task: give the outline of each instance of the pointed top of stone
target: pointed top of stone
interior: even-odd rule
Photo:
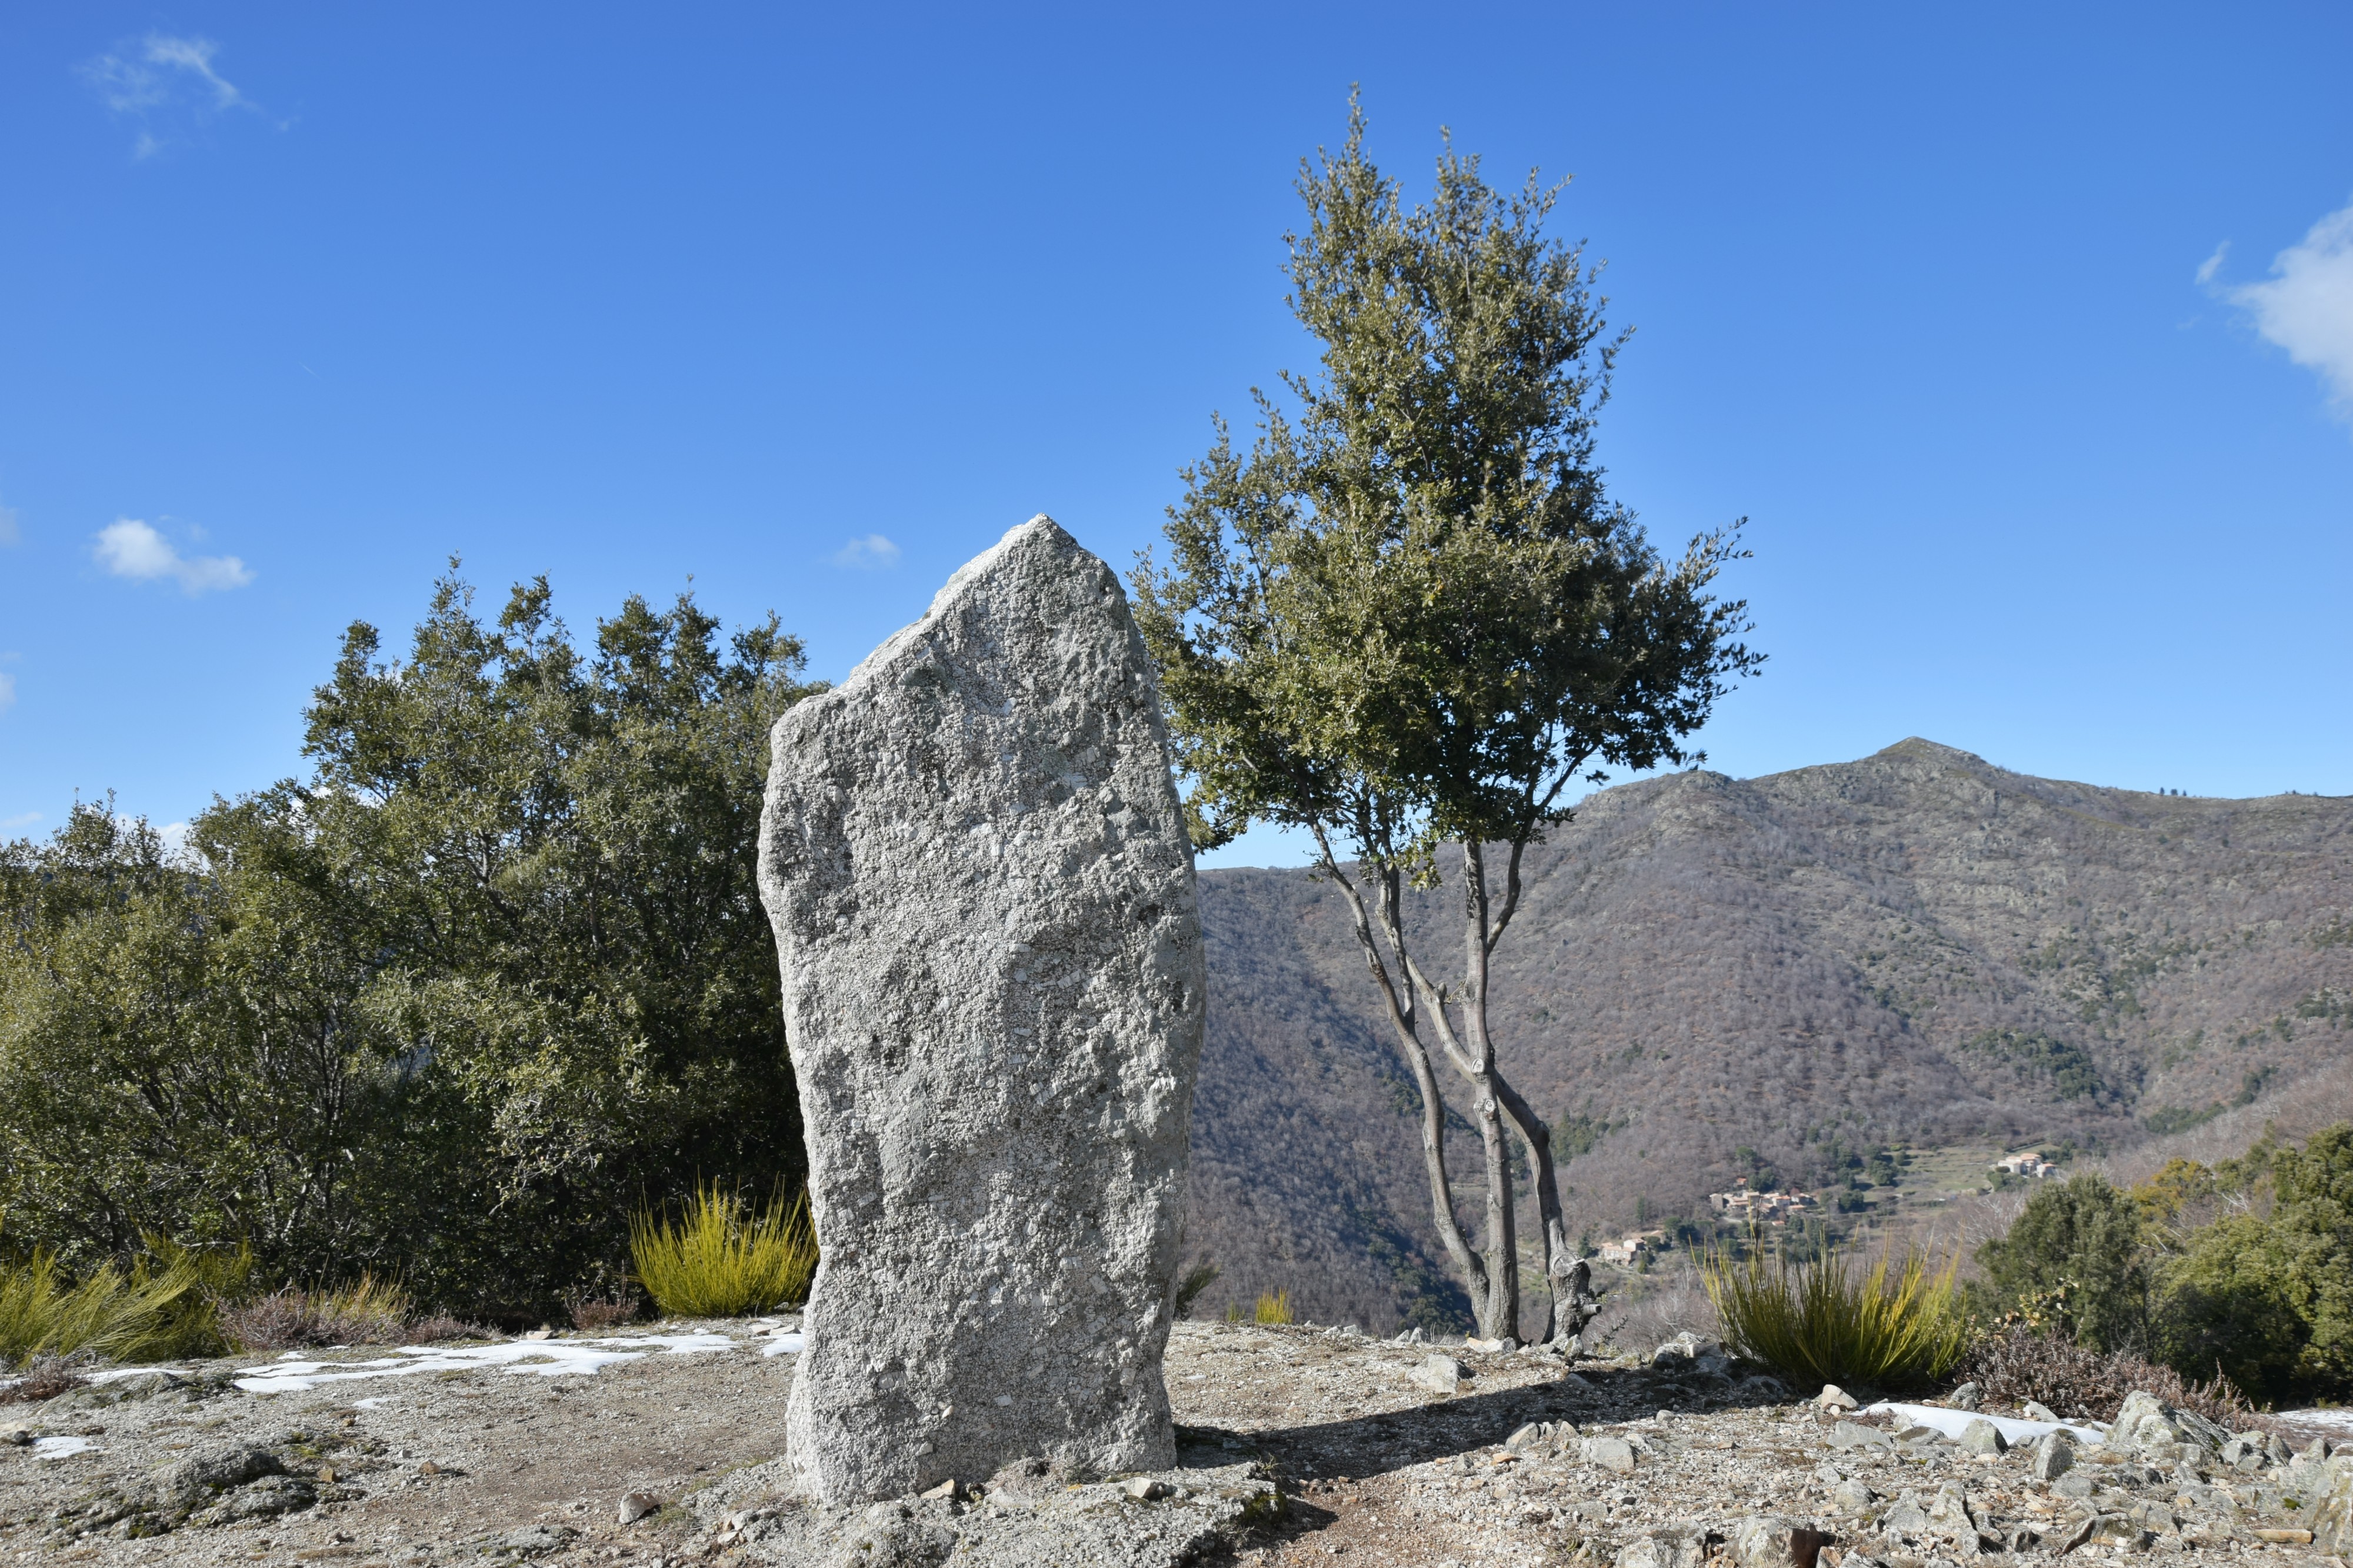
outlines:
[[[956,602],[986,581],[1028,563],[1030,558],[1059,562],[1082,571],[1089,566],[1108,576],[1110,568],[1084,548],[1050,516],[1042,512],[1008,531],[997,543],[959,567],[935,594],[924,616],[890,637],[853,669],[838,689],[846,690],[858,685],[875,668],[890,663],[908,642],[920,637],[953,611]]]

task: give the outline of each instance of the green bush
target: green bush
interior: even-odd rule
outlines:
[[[2253,1175],[2251,1199],[2270,1195],[2269,1212],[2232,1213],[2184,1234],[2160,1267],[2158,1348],[2162,1358],[2188,1376],[2225,1376],[2255,1397],[2280,1401],[2293,1395],[2339,1396],[2353,1390],[2353,1125],[2338,1124],[2315,1135],[2299,1150],[2264,1142],[2221,1178],[2225,1186]]]
[[[1702,1256],[1703,1279],[1721,1321],[1726,1349],[1803,1384],[1828,1383],[1891,1387],[1925,1384],[1937,1378],[1959,1357],[1967,1342],[1967,1327],[1954,1283],[1957,1258],[1933,1274],[1924,1256],[1907,1250],[1899,1263],[1888,1255],[1860,1274],[1848,1255],[1830,1249],[1815,1263],[1794,1264],[1779,1252],[1759,1247],[1736,1261],[1719,1249]]]
[[[2150,1282],[2140,1210],[2133,1199],[2099,1175],[2084,1174],[2037,1190],[2006,1236],[1985,1243],[1976,1254],[1983,1277],[1970,1285],[1970,1304],[1980,1318],[2000,1319],[2017,1312],[2030,1300],[2064,1303],[2063,1331],[2092,1349],[2107,1352],[2143,1347],[2148,1342]]]
[[[688,1318],[739,1316],[805,1301],[818,1261],[818,1250],[806,1190],[789,1207],[778,1201],[755,1216],[749,1204],[714,1184],[699,1190],[688,1203],[680,1224],[642,1210],[631,1221],[631,1247],[638,1280],[665,1316]]]
[[[281,1284],[375,1270],[437,1307],[532,1321],[555,1315],[566,1292],[615,1285],[626,1269],[631,1198],[686,1193],[706,1169],[789,1191],[802,1174],[797,1104],[784,1038],[775,950],[756,889],[757,822],[770,723],[802,694],[799,645],[768,622],[731,640],[688,597],[661,612],[633,597],[581,647],[553,616],[545,582],[521,584],[491,621],[454,575],[441,580],[404,659],[382,659],[375,629],[356,624],[304,717],[311,776],[216,805],[194,821],[184,854],[104,804],[83,805],[51,839],[0,844],[0,1202],[16,1238],[79,1277],[136,1252],[143,1232],[208,1248],[252,1239],[261,1277]]]

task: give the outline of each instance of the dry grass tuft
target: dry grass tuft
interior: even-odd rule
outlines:
[[[0,1405],[42,1402],[87,1384],[88,1379],[80,1374],[65,1357],[45,1352],[30,1357],[19,1376],[0,1389]]]
[[[1937,1378],[1961,1356],[1968,1334],[1954,1283],[1957,1257],[1933,1276],[1924,1256],[1907,1248],[1899,1264],[1888,1254],[1860,1277],[1847,1256],[1833,1251],[1818,1262],[1793,1266],[1778,1251],[1768,1256],[1760,1248],[1740,1262],[1715,1252],[1702,1259],[1701,1274],[1725,1328],[1725,1346],[1735,1353],[1765,1364],[1799,1382],[1893,1387],[1924,1384]]]
[[[575,1331],[585,1333],[596,1333],[636,1320],[641,1309],[643,1300],[633,1291],[624,1288],[620,1290],[596,1295],[584,1295],[567,1301],[568,1315]]]
[[[642,1210],[631,1222],[631,1251],[638,1279],[663,1314],[674,1317],[729,1317],[747,1315],[805,1301],[819,1258],[806,1190],[788,1206],[778,1201],[755,1215],[749,1203],[712,1184],[691,1197],[679,1225]]]
[[[1253,1321],[1259,1324],[1288,1325],[1296,1321],[1290,1290],[1284,1289],[1261,1293],[1255,1303]]]
[[[323,1347],[341,1344],[389,1344],[412,1342],[413,1310],[405,1289],[365,1274],[357,1284],[311,1293],[290,1288],[227,1306],[221,1310],[222,1331],[241,1352],[248,1352]]]

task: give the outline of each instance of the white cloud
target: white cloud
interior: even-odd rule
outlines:
[[[2337,413],[2353,421],[2353,204],[2320,219],[2300,243],[2281,252],[2274,260],[2271,279],[2222,289],[2225,299],[2247,311],[2258,333],[2285,351],[2294,362],[2316,372],[2327,385]],[[2201,268],[2201,279],[2212,275]]]
[[[97,533],[93,556],[110,574],[136,581],[173,579],[191,596],[213,590],[239,587],[253,581],[253,574],[235,556],[183,557],[173,544],[143,521],[122,519]]]
[[[884,536],[877,533],[852,540],[833,554],[832,563],[839,566],[859,568],[886,568],[896,564],[902,553],[900,547]]]
[[[0,711],[4,711],[14,705],[16,699],[16,689],[14,675],[0,671]]]
[[[171,121],[203,119],[229,110],[259,108],[214,68],[220,46],[209,39],[152,32],[134,44],[124,45],[85,64],[81,69],[110,110],[141,122],[133,145],[133,157],[144,159],[163,150],[171,141]]]
[[[29,826],[41,821],[43,814],[37,811],[32,811],[0,819],[0,831],[12,831]]]
[[[2200,265],[2196,273],[2196,281],[2202,286],[2211,282],[2227,255],[2230,241],[2225,240],[2220,244],[2212,254]]]

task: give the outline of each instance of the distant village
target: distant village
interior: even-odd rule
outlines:
[[[1783,1226],[1792,1218],[1822,1212],[1834,1196],[1832,1193],[1811,1194],[1799,1191],[1769,1191],[1752,1188],[1746,1177],[1740,1177],[1732,1190],[1708,1195],[1709,1213],[1722,1224]],[[1598,1257],[1602,1263],[1639,1268],[1647,1258],[1662,1255],[1672,1248],[1672,1233],[1664,1226],[1631,1232],[1599,1244]],[[2060,1174],[2060,1167],[2035,1151],[2007,1154],[1990,1163],[1992,1172],[2029,1180],[2042,1180]]]

